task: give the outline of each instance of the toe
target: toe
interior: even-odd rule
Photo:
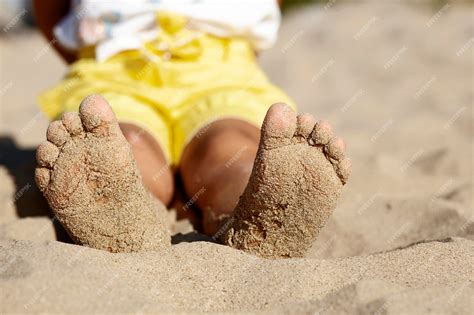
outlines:
[[[276,103],[271,106],[267,113],[262,126],[262,139],[265,145],[269,145],[271,146],[279,144],[281,145],[281,140],[286,139],[288,140],[292,138],[295,133],[296,127],[296,115],[294,111],[287,105],[283,103]],[[277,142],[273,141],[277,139]]]
[[[347,181],[351,173],[352,167],[351,160],[348,158],[343,158],[343,159],[339,161],[339,162],[336,166],[336,171],[343,184],[345,184]]]
[[[324,121],[319,121],[321,122],[316,123],[312,132],[311,137],[315,144],[322,145],[324,145],[328,143],[332,137],[332,130],[331,126],[328,122]]]
[[[80,106],[79,111],[81,119],[85,129],[90,132],[101,135],[107,134],[112,129],[109,127],[114,127],[116,122],[116,118],[110,106],[104,98],[98,95],[90,95],[83,100]]]
[[[340,138],[336,137],[331,139],[325,149],[326,153],[332,158],[338,160],[342,159],[344,155],[345,145],[344,141]]]
[[[312,115],[305,113],[297,116],[297,124],[296,129],[295,136],[300,136],[306,138],[308,138],[313,130],[316,123],[315,119]]]
[[[35,173],[35,180],[38,187],[42,192],[45,191],[47,186],[48,186],[50,179],[50,170],[46,168],[36,168]]]
[[[70,137],[68,132],[65,127],[61,121],[53,121],[49,126],[46,133],[47,137],[47,140],[56,145],[57,146],[62,146]]]
[[[72,136],[76,136],[82,134],[84,130],[83,129],[82,123],[78,113],[74,112],[68,112],[63,114],[62,118],[62,122],[66,129],[70,134]]]
[[[36,157],[38,165],[44,167],[52,168],[53,165],[59,155],[59,148],[57,147],[53,144],[51,142],[45,141],[39,146],[36,152]]]

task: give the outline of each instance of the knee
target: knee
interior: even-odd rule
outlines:
[[[213,180],[216,175],[220,173],[227,173],[243,167],[248,164],[252,165],[257,151],[259,139],[259,129],[253,125],[246,122],[234,119],[227,119],[213,122],[212,125],[206,128],[206,132],[197,137],[193,138],[183,151],[180,166],[180,171],[185,185],[189,187],[192,181],[199,181],[201,185],[207,179]]]

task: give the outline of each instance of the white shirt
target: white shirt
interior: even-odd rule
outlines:
[[[190,27],[220,37],[240,37],[247,38],[257,52],[274,45],[281,19],[279,8],[276,0],[74,0],[71,12],[54,28],[55,35],[61,45],[72,50],[77,50],[84,46],[91,45],[96,45],[96,60],[101,61],[121,51],[140,48],[145,41],[155,38],[159,28],[156,22],[156,13],[161,11],[176,13],[188,18]]]

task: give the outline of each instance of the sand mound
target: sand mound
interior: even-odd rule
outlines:
[[[3,295],[3,307],[5,312],[45,312],[92,313],[164,311],[225,311],[244,312],[297,307],[307,311],[326,310],[335,312],[357,308],[363,311],[407,311],[426,310],[435,305],[440,312],[457,307],[461,312],[474,304],[469,298],[474,292],[474,287],[468,282],[474,280],[474,242],[463,239],[449,239],[410,246],[405,249],[373,255],[330,260],[302,259],[280,260],[266,260],[220,245],[205,242],[183,243],[159,252],[135,254],[113,254],[88,248],[54,242],[1,241],[2,281],[0,285]],[[431,295],[429,293],[450,292],[434,300],[426,299],[414,306],[407,297]]]

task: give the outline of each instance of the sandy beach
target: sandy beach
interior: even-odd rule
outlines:
[[[297,103],[300,111],[331,122],[339,135],[346,140],[353,165],[353,172],[335,211],[305,258],[277,260],[262,259],[216,243],[194,231],[188,220],[176,220],[176,210],[170,210],[174,245],[162,251],[130,254],[114,254],[72,244],[34,184],[35,148],[44,138],[48,122],[35,104],[38,93],[59,81],[67,68],[47,43],[35,30],[10,30],[0,37],[0,312],[7,314],[44,313],[203,313],[334,314],[350,313],[373,314],[469,314],[474,308],[474,229],[473,149],[474,23],[472,5],[457,3],[441,6],[418,4],[369,2],[356,4],[330,2],[326,4],[305,6],[286,11],[277,45],[260,56],[260,62],[272,81],[284,89]]]

